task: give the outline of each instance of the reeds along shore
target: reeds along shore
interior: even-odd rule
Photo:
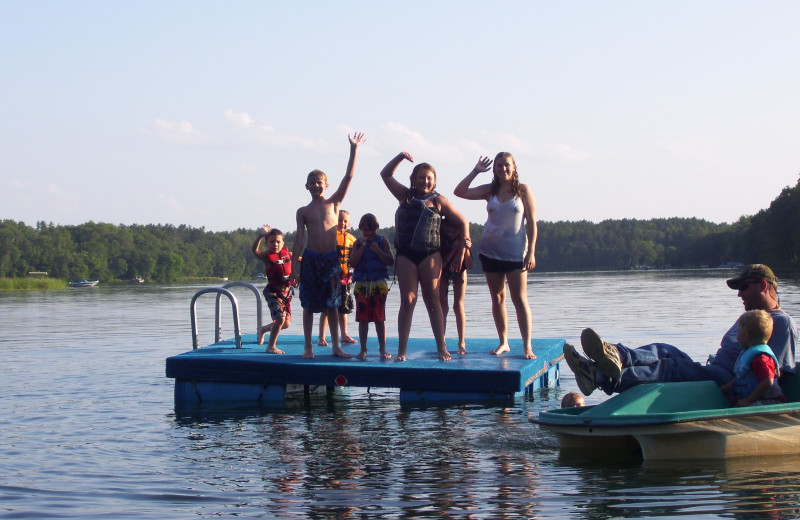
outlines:
[[[16,291],[37,290],[60,289],[68,288],[68,282],[62,279],[45,277],[17,277],[7,278],[0,277],[0,291]],[[196,283],[200,282],[221,283],[229,280],[223,277],[185,277],[177,280],[177,283]],[[104,281],[104,285],[123,285],[129,283],[127,280],[113,280],[109,281]]]
[[[0,278],[0,291],[16,291],[35,290],[58,289],[63,289],[68,287],[68,282],[62,279],[52,278],[19,277],[21,278]]]

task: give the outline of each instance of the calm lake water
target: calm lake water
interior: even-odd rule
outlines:
[[[562,393],[577,389],[572,375],[565,366],[561,386],[499,407],[476,404],[423,407],[400,405],[397,391],[347,389],[332,396],[289,399],[284,407],[175,414],[172,381],[164,377],[164,358],[191,349],[189,301],[202,286],[144,286],[102,287],[0,295],[0,517],[5,518],[385,518],[627,518],[691,516],[697,518],[797,518],[800,514],[800,459],[757,459],[655,465],[611,457],[602,461],[561,457],[554,437],[528,421],[542,409],[558,406]],[[576,344],[582,327],[592,326],[606,338],[633,346],[657,340],[677,344],[699,361],[715,350],[723,333],[743,310],[741,302],[723,281],[733,273],[724,270],[557,274],[534,273],[528,283],[536,337],[563,337]],[[495,337],[485,283],[479,277],[471,279],[467,295],[468,337]],[[782,279],[780,289],[783,309],[800,319],[800,283]],[[212,298],[199,304],[201,345],[213,342]],[[254,295],[238,288],[244,332],[255,328]],[[427,315],[418,306],[412,335],[430,335]],[[390,293],[388,333],[396,338],[396,290]],[[607,396],[596,391],[587,402],[597,403]],[[510,308],[511,336],[519,337]],[[300,319],[287,332],[301,334]],[[224,337],[232,337],[232,328],[226,320]],[[447,331],[455,332],[451,315]]]

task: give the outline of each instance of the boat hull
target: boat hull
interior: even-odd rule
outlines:
[[[681,423],[626,428],[602,427],[571,427],[547,425],[542,426],[555,432],[562,449],[597,450],[614,450],[627,455],[640,451],[644,460],[676,460],[795,454],[800,453],[800,410],[798,412],[696,421]]]
[[[92,287],[96,286],[99,282],[99,280],[77,280],[79,281],[70,282],[68,283],[69,287],[73,287],[77,288],[84,287]]]
[[[562,450],[594,451],[607,456],[610,452],[628,456],[638,451],[645,460],[715,459],[748,456],[783,455],[800,453],[800,403],[795,402],[742,408],[729,408],[718,388],[713,382],[693,382],[689,383],[666,383],[638,386],[599,405],[574,409],[543,411],[535,421],[541,428],[555,432]]]

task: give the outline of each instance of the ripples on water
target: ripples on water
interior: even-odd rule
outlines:
[[[701,518],[796,518],[800,513],[797,459],[738,460],[657,465],[615,458],[603,461],[561,457],[555,438],[527,421],[541,409],[557,405],[562,393],[576,388],[568,369],[562,375],[562,388],[545,390],[507,405],[401,406],[396,390],[347,389],[334,395],[289,399],[284,407],[180,413],[173,411],[172,382],[164,377],[164,358],[191,348],[189,301],[198,287],[104,287],[20,294],[0,294],[2,367],[0,375],[0,518],[187,518],[191,517],[294,518],[626,518],[689,516]],[[688,273],[535,274],[529,286],[536,337],[564,337],[576,343],[582,327],[591,326],[610,339],[634,346],[658,339],[675,343],[700,360],[707,356],[742,309],[734,293],[723,285],[728,272],[714,270]],[[468,337],[495,337],[485,284],[473,278],[468,293]],[[210,343],[213,336],[213,296],[199,304],[201,342]],[[800,317],[800,293],[797,282],[782,282],[783,308]],[[239,289],[245,333],[255,326],[254,306],[246,290]],[[420,307],[415,317],[413,335],[429,335],[429,324]],[[389,300],[388,335],[396,336],[396,300]],[[508,308],[511,337],[518,337],[512,308]],[[223,313],[224,337],[233,335],[228,316]],[[605,399],[595,392],[589,403]]]

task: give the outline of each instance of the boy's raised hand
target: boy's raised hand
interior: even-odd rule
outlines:
[[[352,146],[357,146],[365,142],[367,140],[366,139],[363,132],[355,132],[352,136],[348,133],[348,138]]]

